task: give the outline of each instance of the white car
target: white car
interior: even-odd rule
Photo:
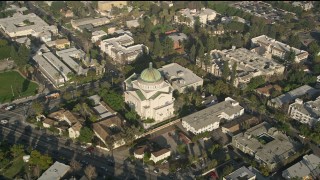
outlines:
[[[154,169],[154,173],[157,173],[155,174],[159,173],[159,170],[158,169]]]
[[[0,121],[2,125],[3,124],[7,124],[8,122],[9,121],[4,119]]]

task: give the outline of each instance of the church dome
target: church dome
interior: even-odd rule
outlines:
[[[140,79],[145,82],[150,83],[154,83],[159,81],[163,79],[162,78],[161,74],[158,70],[153,68],[152,66],[152,62],[149,63],[149,68],[146,69],[142,71],[141,76],[140,74]]]

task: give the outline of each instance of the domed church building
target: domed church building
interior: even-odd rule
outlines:
[[[144,69],[140,75],[134,73],[134,74],[124,81],[124,88],[125,102],[140,115],[141,118],[144,119],[150,118],[155,120],[157,123],[170,118],[173,117],[174,107],[173,89],[171,85],[166,81],[165,81],[160,72],[156,69],[152,67],[152,63],[150,61],[149,68]]]

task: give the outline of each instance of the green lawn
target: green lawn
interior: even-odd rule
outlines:
[[[10,53],[11,49],[10,46],[2,46],[4,47],[0,47],[0,60],[2,60],[10,57]]]
[[[20,156],[15,159],[14,160],[12,164],[9,168],[4,171],[3,176],[8,177],[6,178],[12,179],[21,171],[24,165],[23,159],[22,156]]]
[[[35,94],[38,87],[37,83],[31,82],[23,77],[17,72],[13,71],[11,71],[9,72],[0,73],[0,103],[7,102],[13,99],[34,95]],[[12,91],[13,89],[14,94],[14,98],[13,96]]]

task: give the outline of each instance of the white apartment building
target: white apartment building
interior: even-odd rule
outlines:
[[[251,39],[251,46],[255,48],[252,51],[270,59],[272,55],[277,57],[284,58],[287,52],[290,52],[290,50],[294,51],[296,55],[295,58],[295,62],[299,63],[307,59],[309,55],[307,51],[301,50],[294,47],[291,47],[288,45],[271,38],[265,35],[262,35]]]
[[[92,43],[94,43],[100,40],[102,37],[107,35],[107,33],[105,31],[101,30],[97,31],[92,32],[92,36],[91,39]]]
[[[14,16],[0,19],[0,27],[6,34],[12,38],[31,35],[35,37],[38,37],[42,39],[42,41],[46,42],[47,41],[51,41],[51,33],[56,34],[58,33],[58,30],[56,26],[51,26],[49,25],[38,16],[33,13],[31,13],[26,15],[20,14],[15,14]]]
[[[317,122],[320,120],[320,97],[318,97],[315,101],[311,101],[305,102],[304,103],[302,99],[297,98],[294,103],[290,104],[288,110],[288,115],[292,118],[304,124],[308,124],[308,125],[312,126]]]
[[[270,76],[283,74],[284,70],[284,66],[276,62],[272,59],[266,58],[258,54],[244,48],[240,48],[236,49],[234,48],[227,50],[214,50],[210,51],[211,61],[207,65],[205,62],[201,62],[200,59],[196,59],[196,64],[204,70],[216,76],[222,76],[223,66],[226,61],[228,61],[229,68],[231,73],[233,64],[236,63],[237,65],[236,73],[236,77],[234,81],[234,87],[245,87],[248,82],[254,77],[260,76],[264,76],[268,79]]]
[[[227,97],[224,101],[204,109],[182,118],[182,125],[186,130],[191,132],[194,134],[199,134],[207,131],[211,131],[215,129],[219,128],[219,124],[221,119],[229,120],[229,121],[234,119],[244,114],[244,108],[240,106],[238,102],[229,97]]]
[[[151,154],[150,161],[151,159],[154,163],[158,163],[157,162],[162,160],[170,156],[171,155],[171,151],[168,149],[161,149],[161,150],[154,152],[151,153]]]
[[[206,8],[202,8],[199,12],[195,9],[189,10],[191,9],[185,8],[187,9],[181,9],[178,14],[174,16],[174,20],[176,23],[185,24],[188,26],[193,27],[195,22],[195,18],[198,17],[199,17],[199,19],[200,23],[205,24],[207,24],[208,21],[210,21],[214,20],[217,14],[214,10]]]
[[[118,37],[111,38],[101,41],[100,45],[101,51],[105,52],[108,55],[117,63],[123,64],[130,63],[136,59],[139,55],[143,53],[144,48],[148,48],[142,44],[133,45],[134,43],[134,39],[130,36],[127,34],[125,34]]]
[[[159,69],[158,69],[161,73],[171,84],[173,88],[177,90],[181,93],[184,93],[187,88],[193,88],[195,91],[198,87],[202,87],[203,85],[203,79],[198,76],[188,69],[183,67],[176,63],[172,63],[167,65],[166,65]]]
[[[167,119],[174,116],[174,107],[173,88],[169,83],[164,80],[160,72],[152,67],[152,63],[150,63],[149,68],[143,70],[140,75],[135,74],[135,73],[125,80],[124,85],[125,93],[124,91],[125,102],[134,110],[139,114],[142,119],[146,119],[149,118],[153,119],[158,123]]]

